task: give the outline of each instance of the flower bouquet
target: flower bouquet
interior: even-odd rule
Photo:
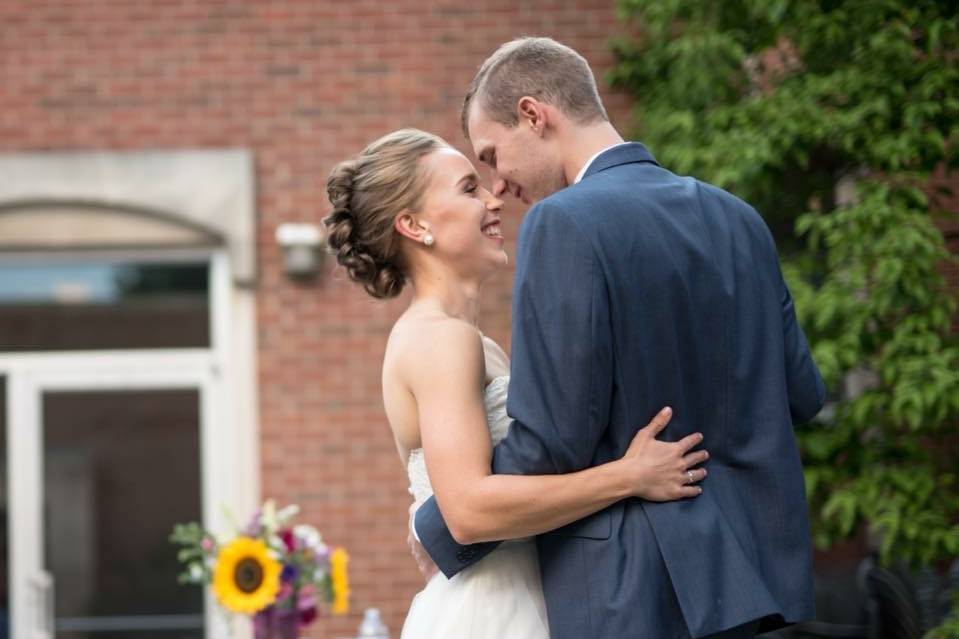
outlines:
[[[321,603],[327,603],[335,615],[348,612],[349,589],[346,568],[348,557],[343,548],[332,549],[324,544],[317,530],[309,525],[291,525],[299,507],[292,505],[278,511],[272,501],[267,501],[244,528],[228,539],[217,538],[197,523],[177,524],[170,539],[180,547],[178,558],[186,567],[180,578],[180,583],[209,584],[218,602],[228,611],[252,616],[256,639],[293,639],[318,616]]]

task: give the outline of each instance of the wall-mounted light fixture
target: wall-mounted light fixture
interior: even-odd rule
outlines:
[[[283,223],[276,230],[276,239],[283,251],[284,265],[285,272],[291,277],[302,279],[310,278],[316,275],[322,263],[324,253],[319,249],[324,237],[323,233],[317,225],[311,224]]]

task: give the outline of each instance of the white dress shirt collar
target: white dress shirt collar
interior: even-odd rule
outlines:
[[[574,184],[580,182],[590,166],[599,156],[607,151],[619,146],[629,144],[628,140],[623,142],[614,144],[602,149],[591,157],[584,165],[579,172],[574,181]]]

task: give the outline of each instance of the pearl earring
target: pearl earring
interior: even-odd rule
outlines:
[[[427,233],[425,236],[423,241],[426,246],[432,246],[434,243],[434,238],[431,234]]]

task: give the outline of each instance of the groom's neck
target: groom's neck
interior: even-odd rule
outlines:
[[[571,125],[565,132],[563,144],[563,168],[567,184],[573,184],[580,171],[584,166],[594,155],[611,146],[624,142],[623,138],[609,121],[603,121],[595,124],[583,125]]]

